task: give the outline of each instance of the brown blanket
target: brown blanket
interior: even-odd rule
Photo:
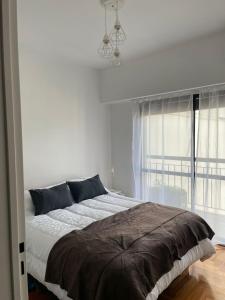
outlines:
[[[197,244],[200,240],[213,237],[214,233],[205,221],[197,215],[180,209],[163,206],[151,203],[144,203],[130,209],[93,223],[82,230],[73,231],[60,239],[54,246],[49,255],[45,281],[59,285],[68,292],[68,296],[75,300],[145,300],[147,295],[154,287],[159,278],[172,269],[174,261],[181,258],[189,250]]]

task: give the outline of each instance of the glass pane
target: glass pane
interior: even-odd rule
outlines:
[[[225,107],[214,107],[216,108],[204,109],[196,112],[196,181],[196,191],[195,195],[196,211],[205,218],[216,232],[217,237],[225,239],[225,234],[224,230],[225,226]]]
[[[154,202],[163,203],[168,205],[190,209],[191,207],[191,111],[186,110],[181,112],[175,112],[164,114],[158,114],[147,116],[145,117],[144,130],[144,155],[142,183],[144,187],[143,190],[143,198]]]

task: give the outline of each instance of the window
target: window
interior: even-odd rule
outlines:
[[[144,200],[151,201],[195,211],[207,219],[218,235],[220,240],[225,238],[225,232],[223,232],[225,227],[225,92],[208,92],[200,95],[197,94],[168,99],[150,101],[137,104],[137,108],[134,115],[133,158],[135,189],[136,196]]]

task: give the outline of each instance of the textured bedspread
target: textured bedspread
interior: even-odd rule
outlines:
[[[68,292],[68,296],[75,300],[145,300],[147,295],[154,287],[159,278],[172,269],[174,261],[181,257],[201,240],[213,237],[214,233],[204,220],[192,213],[179,209],[157,205],[152,203],[144,203],[127,210],[93,223],[82,230],[73,231],[62,238],[55,244],[50,253],[48,260],[45,281],[59,285]]]

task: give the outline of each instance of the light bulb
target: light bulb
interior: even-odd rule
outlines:
[[[103,38],[102,43],[98,50],[99,55],[104,58],[109,59],[113,57],[113,47],[110,40],[108,35],[106,33]]]
[[[121,64],[121,56],[120,52],[118,48],[115,48],[113,55],[112,64],[115,66],[120,66]]]

